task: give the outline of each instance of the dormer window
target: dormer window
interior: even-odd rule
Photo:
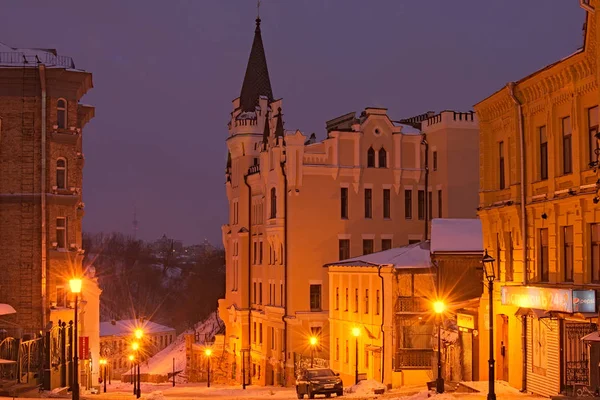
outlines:
[[[373,148],[371,146],[368,150],[367,155],[367,167],[374,168],[375,166],[375,152]]]
[[[58,189],[64,189],[66,188],[67,172],[66,160],[63,158],[59,158],[56,163],[56,185]]]
[[[383,148],[382,147],[379,151],[378,157],[379,159],[379,168],[387,168],[387,153],[385,149]]]
[[[66,129],[67,123],[67,104],[66,100],[60,98],[57,102],[57,125],[59,129]]]

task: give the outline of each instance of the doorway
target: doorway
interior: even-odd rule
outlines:
[[[497,365],[496,374],[496,380],[509,381],[509,374],[508,370],[509,364],[509,335],[508,316],[503,314],[497,315],[498,335],[496,342]]]
[[[381,351],[375,351],[373,352],[374,374],[374,379],[379,382],[381,382],[382,374],[381,375],[382,370],[381,361]]]

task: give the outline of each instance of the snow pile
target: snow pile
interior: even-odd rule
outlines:
[[[217,312],[213,312],[207,319],[197,324],[193,330],[188,330],[177,336],[174,342],[156,354],[147,361],[141,365],[141,374],[166,375],[173,372],[173,359],[175,359],[175,371],[185,371],[186,365],[186,353],[185,338],[186,334],[194,334],[194,331],[199,337],[199,343],[203,344],[206,338],[210,340],[222,329],[223,323],[218,316]],[[178,376],[177,381],[182,381],[181,377]]]
[[[165,398],[162,391],[155,391],[146,396],[145,395],[146,399],[151,400],[164,400]]]
[[[381,383],[377,381],[372,379],[364,380],[358,383],[345,389],[345,392],[349,394],[366,395],[370,395],[374,394],[375,390],[385,390],[385,386]]]

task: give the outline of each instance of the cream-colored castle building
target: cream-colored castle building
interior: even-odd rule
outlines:
[[[477,163],[478,133],[476,116],[472,113],[443,112],[437,115],[432,113],[397,122],[391,120],[384,108],[367,108],[357,117],[353,112],[327,122],[327,137],[321,141],[284,128],[282,100],[273,97],[258,18],[252,48],[240,95],[233,103],[227,145],[229,151],[226,172],[226,187],[229,204],[229,221],[222,229],[226,258],[226,295],[219,303],[219,313],[226,325],[225,343],[229,354],[230,377],[235,381],[262,385],[293,384],[295,368],[301,358],[311,357],[310,336],[318,337],[315,358],[329,360],[328,300],[330,296],[325,263],[421,241],[425,238],[427,222],[433,216],[472,218],[476,215],[478,175]],[[458,169],[455,165],[459,159],[473,162]],[[426,149],[430,174],[425,174]]]

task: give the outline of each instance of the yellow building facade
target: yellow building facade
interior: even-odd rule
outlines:
[[[494,320],[496,379],[507,381],[511,386],[542,395],[554,395],[572,390],[577,385],[598,386],[598,353],[581,338],[596,329],[597,319],[595,301],[600,275],[599,240],[598,173],[597,168],[598,131],[597,20],[597,1],[582,1],[580,5],[587,11],[584,46],[571,55],[503,88],[475,106],[480,122],[480,187],[479,216],[483,222],[484,245],[496,260],[497,280],[494,293]],[[480,309],[480,377],[487,377],[489,325],[487,289],[485,290]]]

